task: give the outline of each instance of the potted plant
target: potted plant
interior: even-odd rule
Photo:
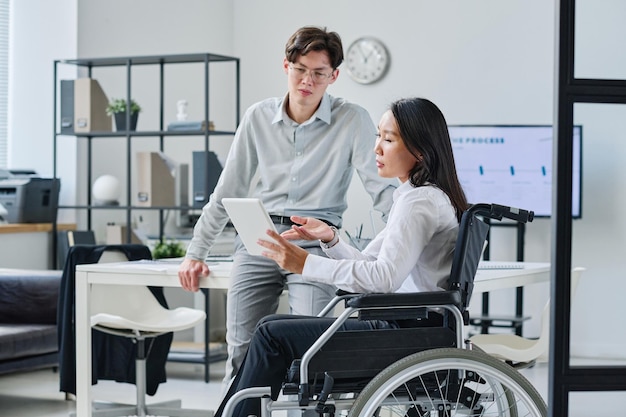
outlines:
[[[112,99],[109,103],[106,109],[107,115],[114,117],[117,131],[126,131],[126,117],[127,103],[126,99]],[[131,99],[130,112],[130,130],[132,131],[136,130],[138,116],[141,108],[135,100]]]
[[[152,253],[154,259],[177,258],[185,256],[186,252],[184,246],[180,242],[172,240],[168,241],[160,240],[155,246]]]

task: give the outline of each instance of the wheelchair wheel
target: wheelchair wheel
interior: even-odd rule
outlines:
[[[363,390],[356,399],[349,413],[348,417],[435,417],[455,417],[466,416],[479,417],[543,417],[547,415],[547,407],[541,396],[526,378],[510,366],[482,352],[453,348],[442,348],[420,352],[399,360],[378,374]]]

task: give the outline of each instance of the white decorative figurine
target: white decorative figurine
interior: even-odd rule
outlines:
[[[177,105],[177,109],[178,111],[176,116],[178,121],[186,121],[188,116],[187,113],[187,107],[188,103],[186,100],[182,99],[183,100],[178,100]]]
[[[112,205],[116,206],[119,205],[120,187],[119,180],[114,176],[106,174],[97,178],[93,184],[92,189],[92,194],[94,198],[94,205]]]

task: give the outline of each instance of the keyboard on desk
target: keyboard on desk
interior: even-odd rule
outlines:
[[[524,269],[524,262],[500,261],[481,261],[478,265],[478,270],[504,269]]]

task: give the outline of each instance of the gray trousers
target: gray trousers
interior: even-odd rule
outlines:
[[[249,255],[240,239],[236,236],[234,258],[230,284],[227,296],[226,338],[228,353],[222,392],[226,391],[230,383],[237,373],[245,356],[253,333],[259,320],[268,315],[276,313],[281,293],[287,288],[290,310],[290,314],[311,316],[319,313],[335,294],[335,287],[324,284],[303,282],[301,275],[291,273],[280,268],[274,261],[264,257]],[[317,241],[293,241],[312,254],[325,256]],[[279,234],[290,226],[276,225]]]

